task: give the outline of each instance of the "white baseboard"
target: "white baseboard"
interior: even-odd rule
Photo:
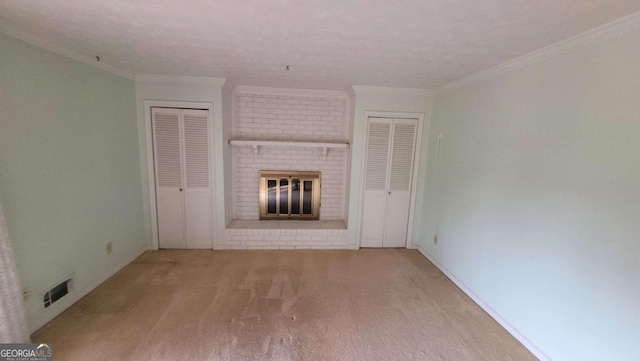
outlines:
[[[442,272],[459,288],[508,332],[524,346],[535,356],[542,361],[552,361],[552,359],[536,346],[506,320],[481,299],[476,295],[442,265],[428,254],[422,247],[414,244],[412,248],[416,249]]]
[[[324,246],[306,245],[301,244],[299,245],[294,244],[294,245],[279,246],[271,245],[229,245],[223,246],[219,248],[215,248],[215,250],[336,250],[359,249],[357,248],[352,248],[347,245],[328,245]]]
[[[116,273],[132,262],[150,248],[145,246],[131,256],[98,279],[81,289],[72,290],[68,295],[47,309],[43,316],[29,326],[29,332],[32,334],[63,312]]]

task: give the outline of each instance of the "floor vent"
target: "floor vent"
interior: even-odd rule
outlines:
[[[70,278],[54,286],[49,290],[46,293],[44,297],[44,307],[46,308],[50,306],[64,296],[70,292],[72,282],[71,278]]]

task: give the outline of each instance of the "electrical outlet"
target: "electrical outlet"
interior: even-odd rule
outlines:
[[[436,235],[438,234],[434,235],[433,242],[435,245],[438,245],[438,235]]]
[[[107,254],[111,254],[113,250],[112,243],[113,242],[107,242],[106,247],[106,252]]]

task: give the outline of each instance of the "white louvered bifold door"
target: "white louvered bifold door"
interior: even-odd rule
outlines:
[[[369,118],[368,124],[366,154],[365,181],[363,205],[362,210],[362,222],[361,247],[382,247],[384,234],[386,214],[387,188],[389,156],[390,151],[392,122],[390,119],[380,118]]]
[[[387,212],[387,219],[383,247],[405,247],[406,242],[410,203],[411,199],[411,189],[417,126],[416,119],[395,119],[393,123],[388,195]]]
[[[361,240],[361,247],[402,247],[406,245],[407,230],[411,197],[411,189],[417,128],[417,119],[394,119],[369,117],[368,121],[366,142],[365,176],[363,198]]]
[[[169,108],[152,108],[152,120],[154,147],[154,161],[156,181],[156,196],[158,227],[158,239],[160,248],[196,249],[201,248],[211,249],[213,245],[212,238],[212,194],[210,174],[210,140],[208,114],[208,110],[177,109]]]
[[[181,132],[180,109],[152,108],[152,116],[156,186],[156,195],[159,248],[185,248],[184,221],[183,174],[182,175],[183,162]]]
[[[186,249],[212,248],[212,212],[211,195],[210,164],[209,130],[208,123],[208,110],[182,110],[182,117],[183,131],[185,188],[184,186]]]

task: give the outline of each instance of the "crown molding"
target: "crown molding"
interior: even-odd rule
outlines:
[[[521,56],[515,58],[490,68],[475,73],[444,85],[436,89],[436,94],[445,93],[468,86],[477,82],[519,69],[571,51],[585,47],[629,32],[640,28],[640,11],[566,39],[551,45]]]
[[[329,90],[299,89],[266,87],[248,86],[243,86],[242,85],[234,87],[234,94],[252,94],[267,95],[282,96],[305,97],[334,98],[341,98],[346,99],[350,97],[347,91]]]
[[[430,89],[408,88],[379,87],[377,86],[361,86],[353,85],[353,92],[357,95],[375,94],[390,95],[396,94],[405,95],[430,96],[434,95],[434,91]]]
[[[155,75],[157,74],[139,74],[135,76],[135,82],[160,83],[187,84],[202,85],[211,85],[222,88],[227,80],[223,78],[205,77],[183,76]]]
[[[54,42],[53,41],[44,39],[5,23],[0,23],[0,33],[16,38],[25,42],[53,52],[57,54],[80,62],[122,77],[133,80],[136,76],[132,73],[108,64],[103,61],[98,62],[95,57],[85,55]]]

